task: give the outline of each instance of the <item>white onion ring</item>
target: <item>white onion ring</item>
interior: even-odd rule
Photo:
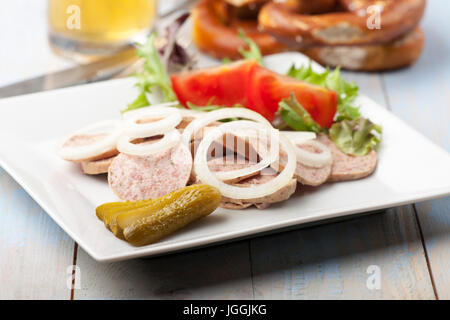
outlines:
[[[135,138],[145,138],[164,134],[174,129],[182,120],[181,114],[178,109],[172,108],[160,109],[162,108],[150,108],[146,108],[140,112],[127,117],[124,119],[125,123],[125,133],[128,137]],[[165,118],[154,122],[138,124],[137,122],[141,120],[154,118],[163,117]]]
[[[174,147],[180,142],[181,136],[178,130],[174,129],[171,131],[167,132],[161,140],[154,143],[148,143],[134,144],[130,142],[136,138],[125,135],[122,135],[119,139],[117,145],[117,149],[122,153],[130,155],[138,156],[142,157],[161,152]]]
[[[183,108],[179,108],[178,110],[179,110],[182,116],[187,116],[195,118],[203,117],[204,116],[206,112]]]
[[[271,146],[270,151],[262,155],[263,160],[254,165],[252,165],[242,169],[219,172],[215,173],[216,177],[222,181],[229,181],[241,177],[248,176],[261,171],[277,161],[279,157],[279,148],[278,144],[275,148]],[[232,129],[225,129],[222,125],[212,130],[212,131],[219,130],[224,134],[237,132],[238,128],[244,129],[239,137],[255,137],[254,130],[261,131],[265,131],[265,136],[270,136],[270,141],[274,141],[278,137],[279,131],[271,127],[256,122],[239,120],[241,121],[235,121]],[[252,132],[245,132],[249,129],[253,129]],[[257,134],[255,138],[260,138]]]
[[[216,177],[215,173],[211,172],[208,166],[207,158],[209,146],[223,133],[223,130],[231,130],[240,126],[241,121],[226,123],[220,126],[210,134],[203,138],[200,144],[194,161],[195,171],[199,179],[204,183],[218,188],[223,196],[234,199],[246,200],[259,198],[273,194],[288,184],[293,177],[296,169],[297,164],[295,150],[292,144],[283,134],[279,134],[280,141],[281,145],[288,157],[286,165],[277,177],[267,183],[259,185],[253,185],[246,188],[229,185],[221,181]]]
[[[148,109],[156,110],[161,111],[167,111],[169,112],[175,110],[179,112],[183,117],[187,116],[188,117],[192,117],[196,118],[203,117],[206,113],[206,112],[189,109],[188,109],[184,107],[176,107],[179,106],[179,102],[172,102],[170,103],[155,105],[130,111],[127,112],[123,114],[123,119],[126,120],[130,118],[140,114],[144,112]]]
[[[78,161],[95,157],[116,148],[116,145],[119,138],[123,131],[123,126],[121,121],[117,120],[105,120],[107,121],[102,121],[91,124],[79,130],[67,137],[59,144],[57,152],[60,157],[69,161]],[[102,139],[85,146],[77,146],[71,147],[63,146],[69,139],[77,135],[84,134],[89,134],[87,133],[106,127],[113,127],[113,129]]]
[[[230,118],[243,118],[265,124],[271,127],[271,123],[260,114],[245,108],[225,108],[210,112],[203,117],[197,119],[190,123],[185,129],[183,133],[182,139],[182,143],[188,145],[191,141],[192,137],[197,131],[211,123],[220,120]]]
[[[155,105],[149,106],[147,107],[129,111],[123,114],[123,119],[127,119],[143,113],[147,112],[148,109],[157,110],[177,110],[181,109],[175,107],[179,105],[179,102],[168,102],[170,103],[166,103]]]
[[[317,137],[316,133],[312,132],[304,131],[281,131],[294,145],[297,143],[303,143],[303,142],[316,139]]]
[[[329,148],[323,144],[314,140],[309,141],[305,141],[299,144],[305,146],[310,146],[317,149],[321,151],[320,153],[316,153],[305,150],[301,148],[297,145],[295,145],[296,150],[297,160],[301,163],[307,166],[314,168],[321,168],[332,163],[333,160],[331,152]]]

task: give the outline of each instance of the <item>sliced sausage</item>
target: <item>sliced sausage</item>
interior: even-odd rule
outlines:
[[[297,181],[304,185],[316,187],[321,185],[328,181],[331,173],[332,165],[328,164],[321,168],[316,168],[305,165],[298,161],[296,169],[295,174]],[[297,147],[304,149],[311,152],[321,152],[318,150],[314,150],[314,148],[308,145],[297,144]],[[283,168],[287,162],[287,158],[285,154],[281,153],[280,156],[280,167]]]
[[[316,168],[305,165],[298,161],[295,175],[296,173],[297,180],[304,185],[312,186],[316,187],[321,185],[325,183],[330,178],[332,168],[332,164],[327,164],[320,168]],[[321,151],[309,145],[303,145],[299,144],[298,147],[310,152],[320,153]]]
[[[260,209],[264,209],[270,206],[270,204],[284,201],[290,198],[295,193],[297,184],[296,179],[292,179],[286,186],[273,194],[261,198],[241,200],[224,197],[221,204],[221,207],[226,209],[239,210],[245,209],[253,205]],[[267,183],[276,177],[276,172],[271,169],[266,169],[263,173],[259,172],[246,177],[241,177],[229,183],[234,186],[247,187],[254,185]],[[223,159],[213,159],[208,162],[209,168],[213,171],[228,171],[241,169],[249,165],[249,162],[238,162],[234,161],[228,162]],[[201,181],[196,178],[195,183],[201,183]]]
[[[374,150],[365,156],[358,157],[346,154],[339,149],[326,135],[319,135],[318,140],[330,148],[333,158],[333,164],[331,174],[328,181],[345,181],[361,179],[370,175],[374,172],[377,166],[377,154]]]
[[[235,158],[234,159],[220,158],[215,158],[208,161],[208,165],[209,169],[213,172],[225,172],[229,171],[238,170],[248,167],[250,163],[247,159],[241,158]],[[259,171],[251,174],[233,179],[234,180],[224,181],[227,183],[237,183],[254,176],[259,175]],[[199,184],[200,182],[195,173],[193,169],[189,184]]]
[[[111,164],[115,157],[93,161],[83,162],[81,164],[81,168],[83,172],[84,173],[88,175],[97,175],[104,174],[108,173],[109,168]]]
[[[220,146],[224,147],[222,153],[224,155],[235,153],[239,155],[248,159],[257,160],[258,152],[257,152],[259,140],[243,138],[238,133],[236,134],[229,133],[223,135],[215,141],[212,145],[213,146],[212,150],[216,151],[220,150]],[[194,155],[203,137],[212,131],[218,126],[223,123],[215,122],[205,127],[195,135],[195,139],[191,144],[191,150]],[[214,156],[214,151],[212,155]]]
[[[191,154],[188,148],[182,144],[176,147],[166,151],[145,157],[141,157],[121,154],[114,159],[109,169],[108,179],[110,186],[113,191],[120,199],[132,201],[150,199],[160,197],[182,188],[185,187],[191,174],[193,164]]]
[[[99,133],[97,134],[78,134],[73,136],[66,141],[61,147],[77,147],[86,146],[94,143],[101,140],[108,135],[103,133]],[[97,156],[77,161],[67,160],[69,161],[77,163],[95,161],[110,158],[115,156],[119,153],[116,148],[112,148]]]
[[[243,210],[252,206],[254,204],[250,203],[238,203],[228,202],[222,201],[220,205],[221,208],[232,210]]]
[[[317,168],[309,167],[298,162],[296,170],[296,177],[298,181],[304,185],[312,186],[316,187],[321,185],[328,181],[332,170],[332,165],[327,165],[321,168]]]
[[[292,179],[286,186],[282,188],[278,191],[270,195],[261,198],[240,200],[241,199],[234,199],[223,197],[221,207],[226,208],[230,208],[233,206],[238,209],[244,209],[254,204],[258,209],[264,209],[268,208],[271,204],[281,202],[287,200],[295,193],[297,185],[297,179]],[[272,180],[277,176],[273,175],[269,175],[259,174],[259,175],[252,177],[240,182],[232,185],[244,187],[248,187],[252,185],[263,184],[268,182]]]

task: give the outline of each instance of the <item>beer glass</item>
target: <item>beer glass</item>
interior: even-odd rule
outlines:
[[[52,48],[56,53],[78,60],[92,60],[98,57],[113,54],[137,41],[141,41],[148,35],[157,12],[157,0],[48,0],[49,41]]]

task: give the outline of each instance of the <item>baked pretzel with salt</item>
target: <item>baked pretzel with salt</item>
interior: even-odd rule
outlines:
[[[338,0],[337,4],[343,11],[309,15],[304,13],[304,7],[307,0],[268,2],[261,10],[259,14],[259,24],[260,28],[286,43],[292,48],[302,49],[317,46],[371,45],[393,41],[401,36],[414,30],[423,16],[426,0]],[[379,14],[379,26],[370,29],[367,22],[371,20],[371,14]]]
[[[240,14],[234,15],[230,15],[230,11],[227,11],[225,7],[228,4],[221,0],[201,0],[194,8],[191,15],[193,23],[192,36],[194,42],[200,50],[208,54],[217,58],[223,58],[238,59],[242,57],[238,49],[246,47],[245,41],[239,37],[239,30],[242,29],[248,37],[254,41],[259,47],[263,55],[278,53],[286,50],[287,48],[284,44],[278,41],[272,36],[268,34],[260,32],[257,25],[256,16],[252,19],[243,19]],[[247,13],[249,11],[240,7],[239,13]]]

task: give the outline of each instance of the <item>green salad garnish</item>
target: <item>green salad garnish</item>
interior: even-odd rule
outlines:
[[[297,100],[294,94],[291,94],[290,98],[285,99],[280,102],[279,107],[279,113],[288,126],[293,129],[297,131],[310,131],[318,133],[322,132],[322,128],[315,122],[311,116],[301,104]]]
[[[359,89],[356,84],[347,82],[341,75],[340,68],[337,68],[333,71],[327,68],[323,73],[313,71],[311,64],[308,66],[302,66],[297,68],[294,64],[287,74],[287,75],[296,79],[327,88],[336,92],[338,96],[338,121],[345,119],[352,120],[357,120],[360,116],[359,107],[353,105],[354,100],[357,98]]]
[[[336,92],[338,96],[338,104],[335,122],[329,130],[322,129],[323,132],[328,131],[331,138],[339,149],[347,154],[357,156],[364,156],[377,147],[381,140],[381,136],[382,130],[381,126],[374,124],[367,119],[361,117],[359,107],[353,104],[358,95],[359,91],[358,86],[354,83],[347,82],[341,75],[340,68],[336,68],[333,72],[328,68],[323,72],[315,72],[311,65],[298,67],[293,65],[288,72],[287,75],[296,79],[327,88]],[[298,122],[298,119],[293,120],[289,113],[283,116],[283,112],[280,108],[280,113],[291,128],[298,130],[297,128],[305,128],[305,125],[296,125],[292,122]],[[312,131],[317,132],[317,128],[313,126],[309,126],[302,130]]]
[[[358,156],[363,156],[367,154],[372,150],[376,148],[381,141],[380,136],[382,132],[381,126],[374,124],[369,120],[364,118],[360,118],[357,120],[343,120],[332,125],[330,129],[330,136],[338,148],[347,154]]]
[[[161,60],[159,52],[155,45],[156,34],[154,32],[143,45],[137,45],[137,55],[145,59],[144,66],[142,71],[134,75],[137,80],[136,87],[138,87],[140,93],[135,101],[128,105],[126,109],[122,110],[123,113],[129,111],[149,106],[150,104],[146,96],[147,93],[151,93],[156,88],[160,90],[162,97],[162,102],[170,102],[177,101],[177,97],[172,89],[171,81],[167,71]]]
[[[262,54],[258,46],[253,40],[246,36],[245,32],[241,29],[239,31],[239,37],[247,44],[248,48],[247,50],[243,48],[238,49],[240,53],[244,58],[244,59],[251,60],[255,60],[259,63],[258,64],[264,67],[265,65],[264,63]]]

